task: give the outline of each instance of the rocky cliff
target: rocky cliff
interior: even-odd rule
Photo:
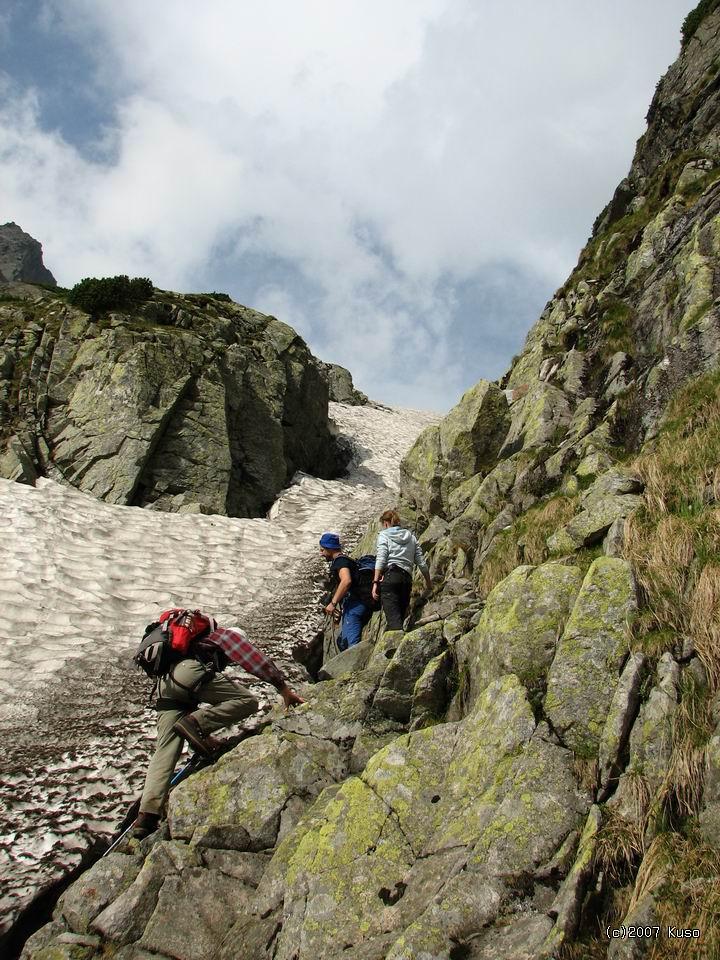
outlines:
[[[658,87],[630,173],[600,218],[572,276],[549,303],[502,383],[476,384],[440,424],[427,429],[403,462],[403,511],[420,532],[436,586],[432,597],[416,592],[407,633],[383,631],[382,616],[370,621],[361,646],[326,665],[327,680],[308,689],[308,704],[288,715],[274,713],[267,729],[173,792],[162,831],[101,861],[65,894],[52,921],[26,947],[27,958],[86,957],[273,960],[541,960],[547,958],[715,957],[720,955],[720,635],[720,525],[720,317],[717,300],[720,185],[720,11],[704,0],[678,60]],[[360,552],[374,544],[371,530]]]
[[[255,516],[266,510],[297,469],[323,477],[336,476],[346,461],[328,421],[328,377],[300,337],[287,325],[216,295],[177,295],[158,291],[143,304],[128,310],[104,311],[93,317],[68,303],[66,295],[22,284],[7,284],[0,302],[0,476],[32,482],[38,474],[58,479],[106,501],[173,511]]]
[[[15,222],[9,222],[0,226],[0,283],[18,281],[41,284],[56,287],[56,282],[51,272],[44,266],[41,246],[39,242],[26,233]]]

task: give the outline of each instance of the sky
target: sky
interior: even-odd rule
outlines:
[[[293,325],[319,358],[348,367],[358,388],[383,403],[445,412],[476,380],[500,378],[545,304],[573,267],[597,216],[628,169],[656,83],[679,53],[680,26],[696,0],[206,0],[5,0],[0,8],[0,222],[14,221],[43,244],[45,263],[63,287],[89,276],[148,276],[157,287],[185,292],[220,292]]]

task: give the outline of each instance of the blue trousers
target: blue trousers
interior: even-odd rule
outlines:
[[[338,639],[338,648],[342,651],[360,642],[363,627],[368,621],[372,613],[360,600],[346,595],[343,605],[342,625],[340,637]]]

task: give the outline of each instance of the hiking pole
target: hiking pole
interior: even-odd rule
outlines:
[[[216,757],[210,757],[195,751],[188,760],[173,776],[170,782],[170,790],[185,779],[198,770],[213,763]],[[126,814],[119,828],[119,833],[101,856],[107,856],[120,845],[131,831],[139,811],[140,799],[136,799]]]

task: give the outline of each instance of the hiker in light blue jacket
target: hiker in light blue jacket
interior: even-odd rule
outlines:
[[[373,581],[373,598],[380,598],[388,630],[401,630],[409,604],[412,586],[412,574],[414,566],[418,566],[424,577],[428,590],[433,585],[422,551],[414,534],[401,526],[398,513],[394,510],[386,510],[380,517],[382,529],[378,536],[376,551],[376,563]]]

